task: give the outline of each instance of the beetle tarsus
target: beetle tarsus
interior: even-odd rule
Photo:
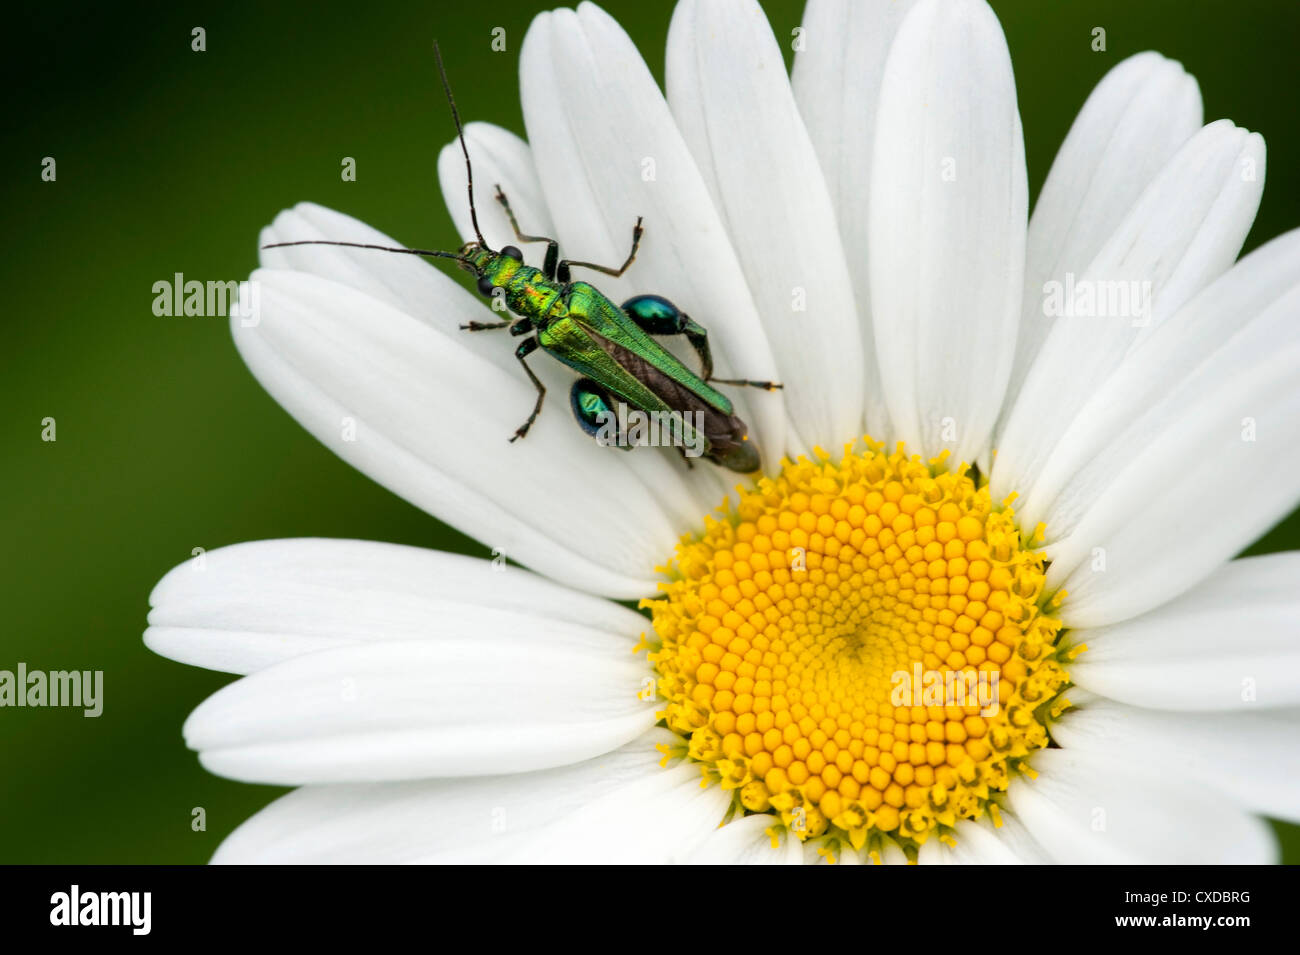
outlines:
[[[767,381],[740,379],[726,379],[709,377],[704,380],[714,383],[736,386],[747,386],[759,388],[770,391],[783,389],[783,384]]]
[[[561,282],[568,282],[570,278],[570,269],[575,266],[583,267],[615,277],[621,277],[634,262],[644,230],[642,223],[644,218],[639,215],[634,226],[632,246],[626,259],[620,267],[616,268],[583,261],[563,260],[558,263],[557,272],[558,277]]]

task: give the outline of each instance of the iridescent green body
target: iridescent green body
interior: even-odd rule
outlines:
[[[678,416],[691,439],[695,421],[704,456],[726,468],[746,473],[759,469],[759,456],[730,400],[710,384],[712,363],[705,330],[665,299],[652,295],[638,296],[618,306],[590,283],[570,280],[569,267],[579,264],[617,275],[631,263],[641,231],[638,223],[632,253],[621,270],[558,260],[558,247],[551,239],[543,269],[528,266],[514,246],[495,251],[474,241],[460,249],[461,266],[477,276],[480,292],[489,297],[501,296],[516,321],[469,325],[471,331],[508,327],[513,335],[536,333],[515,351],[521,361],[538,346],[583,376],[574,386],[573,405],[581,427],[594,435],[594,416],[618,402],[633,410]],[[691,342],[704,367],[698,375],[651,336],[682,333]],[[544,388],[528,370],[540,393],[534,413],[515,436],[523,437],[540,407]],[[776,387],[766,382],[737,381],[729,383]],[[539,238],[520,235],[522,241]]]

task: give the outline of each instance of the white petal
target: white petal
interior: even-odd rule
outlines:
[[[471,335],[458,330],[459,323],[481,316],[482,307],[455,282],[427,260],[418,256],[328,245],[299,245],[275,248],[261,248],[259,255],[263,269],[303,271],[350,287],[417,319],[453,341],[449,345],[468,350],[512,372],[519,372],[512,351],[486,335]],[[316,241],[342,241],[391,247],[421,247],[422,241],[405,244],[352,217],[306,201],[279,213],[258,239],[261,246],[283,242]]]
[[[588,759],[626,743],[655,724],[654,705],[639,698],[650,670],[644,659],[629,653],[625,640],[590,630],[571,641],[536,639],[534,634],[479,634],[432,641],[375,642],[311,652],[258,671],[216,692],[191,714],[182,732],[207,769],[239,780],[291,784],[446,777],[534,771]]]
[[[802,23],[804,47],[796,54],[791,79],[796,101],[826,178],[849,268],[862,332],[866,428],[874,437],[889,443],[891,435],[880,377],[870,304],[868,223],[871,191],[862,185],[870,182],[880,90],[888,48],[912,0],[810,0],[805,9]]]
[[[1089,647],[1068,668],[1073,681],[1087,689],[1138,706],[1175,710],[1219,710],[1300,705],[1300,642],[1296,633],[1300,618],[1300,551],[1234,560],[1218,570],[1195,589],[1143,615],[1110,626],[1070,631],[1069,641]]]
[[[850,844],[832,836],[824,836],[820,838],[805,840],[802,844],[802,865],[837,865],[854,866],[871,864],[865,847],[861,850],[854,850]]]
[[[774,817],[766,814],[756,814],[733,820],[719,828],[703,841],[687,862],[699,865],[746,865],[761,864],[784,865],[802,865],[804,858],[801,842]],[[767,831],[775,826],[778,845],[772,846],[772,837]]]
[[[615,751],[569,766],[532,773],[462,779],[301,787],[272,803],[243,824],[222,843],[212,862],[227,864],[371,864],[491,862],[517,850],[521,841],[581,806],[640,779],[660,773],[658,744],[677,741],[667,730],[654,729]]]
[[[918,850],[917,859],[917,865],[947,865],[954,864],[951,850],[948,846],[941,844],[935,839],[931,839]]]
[[[666,864],[683,862],[701,841],[714,831],[731,801],[728,793],[715,784],[703,785],[697,764],[686,763],[642,778],[594,800],[538,833],[508,858],[512,862],[551,864]]]
[[[621,279],[597,274],[592,282],[616,302],[638,292],[666,295],[709,330],[717,377],[775,380],[777,367],[742,271],[708,191],[661,94],[631,40],[613,19],[592,3],[582,3],[576,12],[562,9],[538,15],[529,30],[520,53],[522,107],[534,157],[565,256],[617,267],[626,257],[635,220],[643,215],[645,232],[635,264]],[[784,446],[785,414],[782,393],[732,388],[727,391],[758,443],[768,470],[778,463]]]
[[[1272,862],[1278,853],[1273,835],[1262,821],[1242,811],[1233,800],[1184,778],[1146,768],[1139,768],[1093,753],[1054,749],[1037,752],[1030,760],[1039,777],[1014,779],[1008,791],[1011,807],[1030,833],[1057,862],[1073,864],[1107,863],[1148,864],[1236,864]]]
[[[1020,865],[1040,865],[1052,861],[1043,847],[1039,845],[1013,812],[1001,809],[1001,825],[993,825],[991,821],[979,822],[964,820],[957,823],[957,859],[978,858],[986,863],[1009,864],[1013,861]],[[971,832],[975,829],[981,829],[980,833]]]
[[[146,643],[156,653],[189,664],[243,675],[301,654],[331,647],[381,641],[521,634],[581,646],[593,630],[625,638],[629,652],[649,622],[640,615],[614,603],[574,591],[519,568],[441,552],[391,544],[349,540],[305,539],[250,542],[211,551],[176,567],[153,588]]]
[[[1017,396],[998,442],[991,482],[993,498],[1000,500],[1013,491],[1027,496],[1055,445],[1083,404],[1099,391],[1132,348],[1199,291],[1231,266],[1253,221],[1263,188],[1264,140],[1225,121],[1209,124],[1188,141],[1143,193],[1126,218],[1082,274],[1056,288],[1044,288],[1040,307],[1059,310]],[[1079,315],[1064,309],[1079,290],[1094,292],[1092,308],[1080,300]]]
[[[1300,821],[1300,710],[1294,708],[1230,713],[1181,713],[1139,708],[1071,690],[1072,707],[1052,727],[1052,738],[1068,750],[1087,751],[1141,765],[1162,768],[1176,775],[1187,776],[1228,795],[1244,807],[1269,816]],[[1178,680],[1176,673],[1167,679]]]
[[[1169,318],[1127,356],[1103,388],[1086,403],[1063,434],[1028,494],[1015,503],[1023,527],[1046,522],[1048,544],[1069,535],[1078,519],[1105,489],[1116,467],[1182,412],[1186,396],[1212,390],[1239,369],[1252,367],[1300,337],[1300,230],[1294,230],[1253,251]],[[1139,412],[1152,409],[1146,418]]]
[[[464,135],[475,175],[475,206],[480,227],[490,246],[499,249],[507,245],[520,245],[504,208],[495,197],[498,186],[504,192],[524,234],[549,237],[554,234],[551,219],[528,145],[512,132],[488,123],[476,122],[464,126]],[[444,200],[463,240],[475,240],[468,199],[465,160],[459,142],[452,140],[439,154],[437,169]],[[539,245],[522,249],[528,259],[539,264],[545,247]]]
[[[1249,363],[1215,362],[1212,374],[1195,375],[1168,394],[1090,464],[1061,495],[1084,504],[1069,536],[1046,549],[1051,562],[1046,586],[1068,592],[1060,617],[1072,627],[1096,627],[1128,619],[1182,593],[1260,536],[1291,509],[1300,495],[1300,443],[1295,440],[1295,422],[1300,419],[1300,341],[1292,340]]]
[[[873,862],[882,865],[906,865],[911,863],[905,853],[899,845],[891,839],[884,837],[881,841],[881,846],[876,855],[871,857]]]
[[[1197,82],[1177,63],[1151,51],[1130,56],[1108,72],[1085,102],[1055,158],[1035,205],[1028,229],[1022,320],[1008,395],[1014,400],[1052,323],[1043,314],[1043,285],[1050,280],[1063,281],[1067,272],[1080,276],[1123,220],[1148,184],[1202,124],[1202,104]]]
[[[987,817],[978,821],[960,820],[953,834],[956,845],[950,846],[936,838],[928,839],[918,852],[918,864],[975,865],[1011,865],[1040,864],[1051,861],[1011,813],[1001,812],[1000,817],[1001,825],[996,825]]]
[[[260,270],[254,277],[261,289],[260,321],[251,328],[232,318],[235,341],[252,372],[287,411],[342,458],[408,500],[501,553],[582,589],[628,598],[652,592],[657,578],[653,569],[674,547],[683,525],[647,489],[633,469],[632,454],[597,448],[571,421],[562,395],[551,395],[551,406],[523,441],[507,441],[534,403],[535,391],[518,369],[509,371],[458,346],[456,340],[352,288],[298,272]],[[457,287],[443,298],[447,326],[482,317],[477,303]]]
[[[908,450],[932,457],[945,447],[953,451],[953,463],[973,460],[982,451],[997,416],[1010,370],[1020,306],[1027,208],[1027,190],[1023,143],[1010,60],[998,20],[982,0],[921,0],[903,20],[886,62],[877,121],[869,216],[871,306],[885,395],[897,437],[908,441]]]
[[[836,450],[861,434],[865,374],[854,293],[837,230],[835,214],[818,161],[791,92],[780,49],[756,0],[683,0],[676,7],[668,37],[666,80],[669,105],[725,224],[777,359],[778,375],[794,429],[786,448],[808,454],[816,446]]]

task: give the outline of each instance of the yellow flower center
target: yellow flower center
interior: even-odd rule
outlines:
[[[815,461],[786,462],[777,477],[761,479],[679,544],[660,597],[642,603],[653,612],[654,634],[648,634],[667,726],[687,739],[687,757],[701,764],[705,776],[735,793],[734,813],[769,813],[801,839],[821,837],[875,850],[885,836],[912,852],[931,835],[950,840],[956,821],[989,815],[998,824],[997,801],[1028,755],[1049,743],[1045,722],[1068,704],[1058,696],[1068,682],[1053,601],[1044,599],[1044,559],[1021,539],[1009,501],[997,508],[970,469],[948,472],[941,457],[928,465],[900,449],[889,455],[868,438],[866,451],[847,450],[838,464],[820,450]]]

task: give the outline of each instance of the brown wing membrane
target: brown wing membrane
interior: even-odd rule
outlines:
[[[703,431],[710,447],[708,456],[722,463],[739,460],[748,461],[752,454],[752,445],[746,439],[747,425],[735,414],[725,414],[710,405],[689,388],[662,372],[654,365],[634,352],[604,337],[598,337],[600,344],[628,373],[634,376],[674,411],[685,413],[701,412],[703,416]]]

